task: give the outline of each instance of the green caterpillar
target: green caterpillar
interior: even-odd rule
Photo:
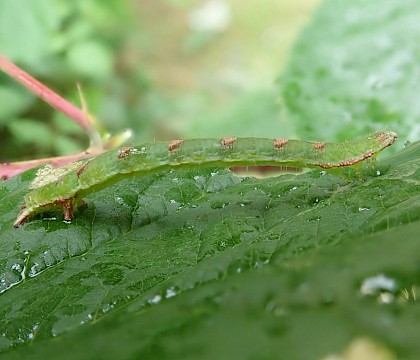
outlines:
[[[91,193],[100,190],[128,177],[145,175],[170,169],[180,168],[225,166],[262,166],[266,165],[277,166],[314,167],[328,169],[353,165],[378,154],[383,149],[393,144],[397,138],[397,133],[379,131],[369,136],[355,141],[338,144],[331,143],[281,139],[249,138],[237,138],[176,140],[144,144],[134,147],[124,147],[118,150],[106,152],[95,157],[78,161],[60,168],[54,168],[48,165],[40,169],[30,186],[30,191],[24,196],[24,203],[13,226],[19,228],[29,217],[58,208],[64,210],[64,220],[70,221],[77,206],[82,202],[82,198]]]

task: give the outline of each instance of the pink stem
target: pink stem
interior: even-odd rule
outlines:
[[[6,163],[0,164],[0,179],[5,180],[18,174],[24,171],[34,167],[46,164],[50,164],[56,167],[62,166],[74,161],[93,156],[103,152],[99,149],[94,149],[88,152],[87,151],[72,155],[63,156],[46,158],[41,159],[24,161],[11,163]]]
[[[0,69],[38,96],[51,106],[65,114],[70,118],[77,122],[82,128],[89,132],[91,131],[91,127],[84,112],[59,95],[54,92],[21,69],[8,60],[0,54]]]

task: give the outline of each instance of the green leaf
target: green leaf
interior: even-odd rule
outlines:
[[[26,92],[22,89],[16,86],[5,87],[0,85],[0,125],[10,124],[11,121],[10,118],[15,117],[15,113],[22,112],[28,108],[34,101],[34,97],[30,94]]]
[[[17,139],[25,145],[29,144],[33,144],[36,140],[38,138],[48,139],[50,141],[45,141],[43,144],[44,148],[48,149],[53,141],[49,127],[45,123],[37,121],[36,119],[26,118],[20,118],[16,119],[13,119],[7,126],[13,137]]]
[[[0,42],[2,45],[2,53],[15,61],[36,62],[44,55],[52,50],[51,44],[55,33],[58,29],[59,22],[57,17],[58,9],[57,1],[51,0],[39,0],[35,1],[25,0],[15,0],[11,1],[5,0],[0,0]]]
[[[268,358],[311,359],[342,352],[359,338],[366,338],[400,357],[414,359],[418,352],[416,329],[420,313],[412,294],[418,289],[420,250],[418,235],[420,228],[420,142],[365,170],[351,174],[339,171],[335,174],[316,170],[298,175],[283,175],[269,179],[238,178],[225,170],[203,169],[170,172],[124,181],[88,197],[86,207],[79,212],[71,224],[62,223],[62,214],[54,213],[48,218],[35,220],[16,230],[12,225],[27,187],[34,175],[32,170],[4,183],[0,188],[2,203],[0,210],[0,284],[3,292],[0,296],[0,348],[4,359],[76,358],[80,359],[187,358]]]
[[[97,41],[86,41],[84,42],[74,44],[67,52],[67,62],[70,68],[77,75],[81,75],[93,79],[106,79],[112,72],[112,53],[105,45]]]
[[[418,20],[420,16],[420,2],[414,0],[381,2],[361,0],[350,1],[342,0],[325,0],[311,23],[296,44],[287,70],[280,80],[280,86],[283,100],[297,129],[297,133],[301,136],[334,140],[350,139],[361,134],[370,132],[375,129],[391,128],[403,137],[407,137],[412,141],[418,140],[420,133],[418,125],[419,111],[417,95],[420,91],[420,73],[418,69],[420,46],[418,39]]]

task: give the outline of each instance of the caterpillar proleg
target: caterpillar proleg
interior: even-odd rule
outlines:
[[[57,208],[64,210],[64,220],[71,221],[74,211],[86,195],[102,189],[128,177],[145,175],[170,169],[199,167],[267,166],[315,167],[326,169],[351,166],[378,154],[383,149],[393,144],[397,138],[397,133],[379,131],[359,140],[342,143],[313,142],[297,140],[279,139],[226,137],[221,139],[196,139],[184,140],[180,139],[164,142],[148,143],[133,147],[124,147],[117,150],[106,152],[92,158],[81,160],[60,168],[54,168],[48,165],[40,169],[30,186],[30,191],[24,196],[24,203],[13,226],[18,227],[31,217]]]

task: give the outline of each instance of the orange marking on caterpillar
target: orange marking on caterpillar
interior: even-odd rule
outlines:
[[[237,138],[235,137],[225,137],[220,140],[220,142],[222,149],[230,149],[234,146],[233,145],[237,140]]]
[[[326,144],[324,143],[326,142],[314,142],[313,145],[314,149],[318,151],[322,150],[324,149]]]
[[[86,162],[84,163],[78,168],[76,172],[77,176],[77,177],[81,177],[80,176],[85,169],[88,163],[89,162]]]
[[[185,140],[179,139],[175,139],[177,140],[170,140],[168,144],[168,152],[172,152],[180,148],[180,147],[184,141]]]
[[[123,147],[119,149],[117,157],[119,159],[123,159],[127,157],[130,153],[132,149],[131,147]]]
[[[280,149],[284,148],[287,144],[288,143],[288,139],[280,138],[276,138],[278,139],[274,139],[274,146],[276,149]]]

